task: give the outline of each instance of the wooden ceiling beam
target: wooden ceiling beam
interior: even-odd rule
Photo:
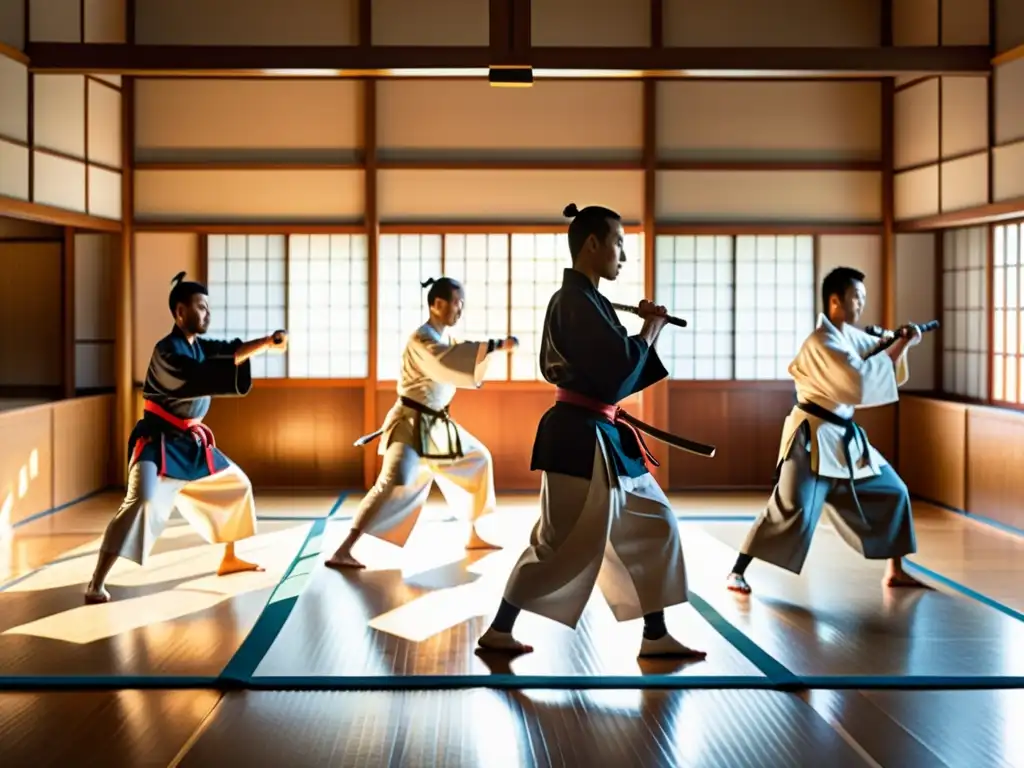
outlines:
[[[995,224],[1015,220],[1024,220],[1024,197],[981,205],[966,209],[925,217],[896,222],[894,229],[899,233],[932,231],[985,224]]]
[[[347,46],[146,46],[124,44],[34,43],[26,51],[35,72],[149,75],[204,76],[300,75],[381,76],[451,70],[485,70],[495,63],[490,46],[467,47]],[[637,77],[864,77],[942,75],[989,75],[991,54],[989,46],[948,46],[944,47],[794,48],[572,48],[542,47],[516,51],[514,58],[542,72],[591,71]]]

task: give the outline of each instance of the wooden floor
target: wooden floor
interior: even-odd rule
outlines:
[[[296,492],[258,495],[260,534],[238,547],[240,555],[261,562],[267,571],[217,578],[221,548],[205,544],[179,519],[172,524],[146,568],[119,562],[108,581],[114,601],[104,606],[83,606],[81,592],[93,568],[100,537],[120,498],[106,493],[20,527],[1,544],[0,573],[0,765],[205,766],[236,758],[258,766],[827,766],[1024,766],[1024,538],[921,503],[914,505],[919,551],[911,559],[932,591],[885,590],[880,585],[883,563],[863,561],[822,524],[803,575],[797,577],[756,562],[747,573],[756,593],[746,600],[723,590],[723,580],[764,494],[675,495],[692,594],[690,603],[666,612],[672,632],[709,653],[706,661],[689,665],[637,662],[640,622],[616,623],[598,591],[576,632],[524,614],[516,630],[538,650],[502,666],[473,654],[475,639],[487,624],[538,512],[535,495],[507,495],[482,532],[504,548],[465,556],[466,524],[449,519],[443,503],[433,503],[405,551],[365,538],[354,553],[370,566],[362,573],[342,574],[323,568],[322,561],[346,534],[359,497]],[[248,690],[216,691],[217,679],[241,680]],[[778,691],[779,682],[794,682],[803,692]]]

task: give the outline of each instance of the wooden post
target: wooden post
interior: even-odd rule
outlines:
[[[133,369],[133,351],[134,345],[132,271],[134,247],[133,205],[134,79],[126,75],[122,80],[122,226],[120,247],[116,270],[115,309],[115,432],[112,442],[112,479],[114,485],[125,485],[127,480],[127,467],[125,452],[128,438],[135,420]]]
[[[65,399],[74,398],[76,394],[76,378],[75,355],[76,347],[75,306],[75,228],[65,226],[62,258],[61,273],[62,295],[61,311],[62,321],[62,390],[61,397]]]

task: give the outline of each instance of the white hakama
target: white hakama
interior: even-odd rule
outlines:
[[[375,484],[363,499],[356,514],[353,528],[398,546],[404,546],[417,522],[434,480],[457,516],[473,523],[496,508],[492,458],[486,447],[467,431],[447,416],[447,410],[458,388],[479,388],[485,375],[488,359],[488,342],[455,342],[426,323],[411,336],[403,353],[398,389],[399,398],[385,419],[379,452],[384,457],[381,471]],[[410,407],[409,402],[422,406],[435,415]]]
[[[894,559],[917,551],[908,488],[859,427],[849,424],[856,410],[898,402],[898,388],[909,378],[905,350],[895,364],[886,353],[864,358],[880,341],[847,323],[841,331],[822,315],[816,330],[807,338],[789,369],[796,385],[798,402],[825,410],[832,421],[794,406],[784,426],[779,455],[779,478],[769,503],[752,528],[740,552],[798,574],[802,570],[818,520],[824,511],[843,540],[868,559]]]
[[[544,471],[541,496],[541,517],[531,535],[531,544],[516,563],[503,596],[511,605],[575,628],[597,583],[618,621],[634,620],[688,600],[685,568],[677,522],[665,494],[650,473],[634,478],[613,476],[603,439],[599,432],[596,442],[592,477],[588,479]]]
[[[116,515],[107,528],[100,548],[101,552],[121,556],[140,565],[144,565],[175,508],[207,543],[226,543],[239,541],[256,534],[256,510],[250,481],[237,465],[231,464],[228,468],[202,478],[191,481],[158,475],[158,466],[152,461],[137,461],[130,468],[125,499]]]

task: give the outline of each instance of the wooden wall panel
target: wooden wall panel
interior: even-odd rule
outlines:
[[[936,165],[894,174],[894,199],[895,219],[898,221],[939,214],[940,208],[939,169]]]
[[[88,197],[87,205],[89,214],[110,219],[120,220],[122,212],[122,185],[121,174],[93,166],[89,166]]]
[[[996,201],[1016,199],[1024,196],[1024,140],[993,149],[993,196]]]
[[[82,18],[82,0],[28,0],[30,17],[29,37],[32,42],[55,42],[76,43],[81,42]]]
[[[489,0],[438,0],[428,3],[417,0],[375,0],[372,4],[372,45],[487,46],[490,40],[489,27]]]
[[[25,17],[26,5],[24,0],[0,0],[0,43],[22,51],[26,47],[25,33]]]
[[[284,388],[265,386],[263,381],[256,381],[250,394],[243,398],[216,398],[206,420],[215,434],[218,446],[246,472],[255,487],[316,487],[342,490],[363,488],[362,450],[351,444],[363,432],[363,388],[322,387]]]
[[[120,248],[120,237],[95,234],[76,234],[75,239],[75,277],[75,365],[76,387],[82,389],[113,387],[115,383],[114,374],[114,330],[115,270]]]
[[[894,165],[896,169],[918,166],[938,160],[940,155],[940,82],[938,78],[933,78],[896,92],[894,104]]]
[[[84,13],[84,43],[123,43],[127,41],[126,32],[126,4],[131,0],[82,0]]]
[[[52,150],[78,158],[85,158],[85,110],[85,77],[78,75],[35,75],[33,79],[34,107],[34,147]]]
[[[591,0],[531,0],[530,18],[531,24],[531,44],[538,47],[551,46],[598,46],[621,47],[629,46],[644,47],[651,43],[651,4],[644,2],[638,3],[634,0],[605,0],[597,5]]]
[[[53,506],[59,506],[72,502],[107,486],[111,475],[110,461],[114,396],[109,394],[65,400],[52,404]]]
[[[948,46],[971,45],[989,45],[989,13],[990,3],[996,0],[941,0],[942,45]]]
[[[1003,144],[1024,138],[1024,58],[996,67],[994,71],[994,88],[995,140],[997,144]]]
[[[965,209],[988,204],[989,183],[988,177],[989,165],[988,151],[951,161],[943,162],[941,170],[941,211],[947,212]]]
[[[958,509],[967,509],[966,490],[967,405],[910,396],[903,396],[899,405],[899,471],[911,494]]]
[[[247,221],[286,220],[348,222],[361,220],[364,211],[362,170],[147,170],[134,173],[134,210],[138,221]]]
[[[120,168],[122,164],[122,97],[119,91],[90,79],[87,84],[88,90],[88,139],[87,156],[89,161],[115,168]]]
[[[529,159],[641,160],[643,138],[641,82],[583,81],[542,81],[527,89],[491,88],[485,80],[459,81],[386,80],[378,82],[376,96],[377,151],[379,160],[432,159],[492,160]],[[598,103],[614,105],[601,120],[592,120],[590,110]]]
[[[141,162],[259,161],[264,162],[352,162],[359,148],[363,145],[361,82],[344,80],[139,79],[135,84],[135,160]]]
[[[932,233],[906,233],[895,235],[895,314],[897,323],[914,322],[919,323],[941,318],[935,290],[926,290],[930,286],[934,286],[940,277],[937,273],[935,256],[936,236]],[[920,344],[912,350],[909,358],[910,378],[904,386],[905,390],[932,391],[937,387],[935,372],[938,336],[933,333],[924,335]]]
[[[0,432],[4,437],[0,442],[0,530],[53,507],[52,409],[50,405],[38,405],[30,408],[0,412]]]
[[[901,473],[913,494],[1020,529],[1024,528],[1024,509],[1019,502],[1024,496],[1024,475],[1020,471],[1024,458],[1024,414],[1010,410],[906,396],[900,403]]]
[[[113,306],[118,238],[109,235],[95,234],[76,234],[74,238],[75,256],[75,339],[114,339],[114,317]]]
[[[0,139],[0,195],[11,197],[23,200],[28,200],[30,191],[29,186],[29,151],[26,147],[8,142]]]
[[[358,0],[304,0],[298,3],[282,0],[134,0],[136,21],[135,28],[135,43],[149,45],[355,45],[358,41]]]
[[[939,45],[940,12],[939,12],[940,0],[892,0],[892,12],[893,44],[899,46],[932,46]]]
[[[762,82],[662,81],[657,84],[657,139],[659,160],[691,159],[748,161],[767,160],[826,161],[879,160],[881,153],[881,86],[874,82]]]
[[[62,242],[0,242],[0,268],[4,277],[0,282],[0,327],[18,331],[0,335],[0,386],[55,387],[61,384],[62,346],[61,314],[53,309],[61,303],[62,291],[61,276]]]
[[[663,221],[735,221],[872,222],[881,220],[881,174],[874,172],[839,171],[662,171],[657,174],[657,218]]]
[[[670,465],[670,487],[674,490],[737,487],[770,488],[777,461],[783,424],[794,403],[794,391],[791,382],[767,383],[747,387],[723,388],[719,382],[670,383],[670,430],[674,433],[718,446],[716,458],[705,459],[674,451]],[[890,458],[894,457],[896,406],[859,410],[857,419],[877,449]]]
[[[5,533],[9,527],[37,514],[76,500],[102,489],[109,484],[109,425],[112,417],[113,395],[68,400],[0,412],[0,433],[5,437],[0,443],[0,534]]]
[[[1024,414],[1001,409],[972,407],[967,412],[967,495],[965,508],[968,512],[986,517],[1024,530],[1024,506],[1020,503],[1024,496],[1024,472],[1020,471],[1024,463]]]
[[[22,63],[0,55],[0,137],[26,142],[28,138],[29,113],[28,108],[28,85],[29,77],[27,67]]]
[[[134,347],[133,354],[133,379],[137,384],[144,381],[154,345],[172,329],[173,321],[168,304],[172,278],[180,271],[185,271],[193,278],[200,276],[200,236],[192,233],[136,233],[132,277],[133,318],[132,323]]]
[[[564,224],[562,209],[571,201],[582,207],[588,204],[600,204],[617,210],[627,222],[640,222],[643,214],[643,172],[634,171],[406,170],[381,170],[378,175],[378,204],[380,221],[489,221],[542,223],[549,222]]]
[[[1024,5],[1017,0],[990,0],[996,2],[996,53],[1004,52],[1024,43]]]
[[[967,153],[986,150],[988,146],[988,78],[954,77],[943,77],[941,87],[942,91],[941,98],[942,111],[941,118],[941,151],[943,159],[961,156]]]
[[[832,269],[842,266],[851,267],[859,270],[865,274],[865,285],[868,295],[861,320],[861,325],[878,324],[883,323],[883,292],[882,237],[874,235],[823,235],[818,238],[816,254],[816,272],[820,282]],[[820,292],[816,286],[816,311],[823,312]]]
[[[115,371],[115,349],[113,341],[109,343],[76,343],[75,350],[75,385],[77,390],[110,390],[116,388]],[[109,423],[107,429],[111,428]]]
[[[86,192],[86,167],[85,163],[59,157],[35,150],[33,154],[33,198],[35,202],[84,213],[87,209]]]
[[[879,0],[834,0],[824,3],[813,0],[769,0],[753,3],[748,0],[662,0],[665,46],[726,46],[767,46],[771,47],[804,46],[838,47],[847,46],[874,46],[879,44],[881,32]]]

